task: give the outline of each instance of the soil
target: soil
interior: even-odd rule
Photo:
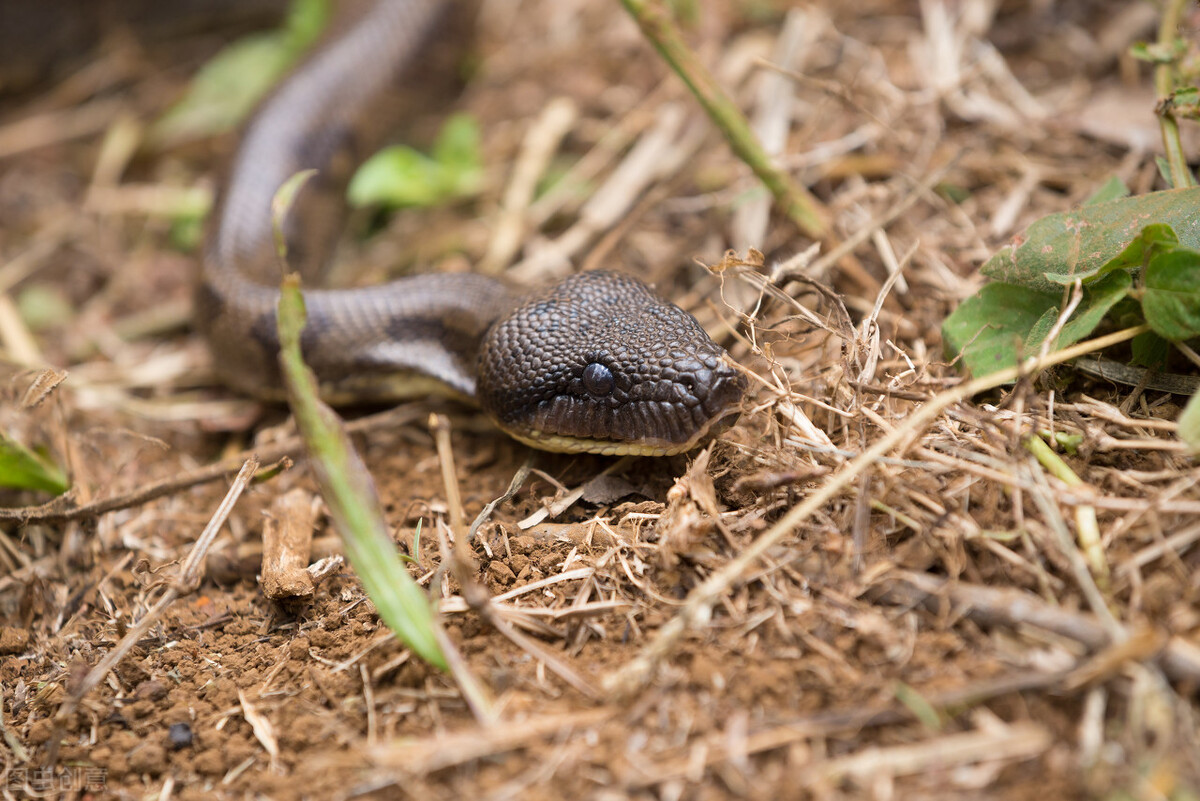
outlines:
[[[284,409],[240,397],[218,384],[188,311],[200,257],[198,230],[178,209],[220,185],[237,133],[156,146],[146,133],[221,45],[270,20],[218,19],[151,37],[115,18],[95,43],[59,57],[0,98],[0,342],[4,349],[2,430],[68,470],[71,495],[6,491],[0,530],[0,721],[6,797],[239,798],[1196,798],[1200,793],[1199,475],[1172,423],[1186,398],[1103,383],[1066,369],[953,404],[800,518],[784,518],[963,376],[942,356],[940,321],[981,285],[978,265],[1033,220],[1081,202],[1114,174],[1138,193],[1161,188],[1151,69],[1127,55],[1130,43],[1157,35],[1154,8],[1125,2],[815,2],[789,11],[802,22],[795,60],[776,71],[789,3],[678,3],[688,43],[751,117],[784,104],[794,113],[780,160],[824,205],[835,240],[853,244],[853,258],[823,264],[804,253],[813,243],[779,210],[755,223],[759,186],[618,3],[607,0],[487,0],[433,48],[461,84],[409,115],[403,136],[426,149],[451,111],[480,122],[486,177],[480,194],[433,209],[351,216],[338,280],[369,284],[401,269],[462,270],[481,262],[502,222],[514,163],[551,102],[569,102],[575,115],[539,181],[554,188],[517,213],[526,225],[510,276],[536,282],[555,270],[539,253],[593,224],[573,264],[632,271],[692,311],[757,379],[740,422],[699,453],[629,460],[536,453],[502,435],[475,410],[448,400],[417,399],[392,412],[346,410],[398,546],[416,559],[408,568],[442,603],[445,632],[487,700],[473,708],[455,678],[423,663],[391,636],[348,565],[318,580],[311,600],[277,604],[260,587],[263,528],[279,496],[317,490]],[[470,522],[529,463],[530,477],[490,514],[471,546],[474,578],[495,598],[491,615],[467,605],[442,567],[452,532],[442,461],[426,420],[447,415],[463,513]],[[247,452],[289,451],[295,464],[245,489],[205,556],[203,581],[152,612],[221,502]],[[1080,436],[1063,458],[1084,485],[1073,489],[1045,473],[1021,443],[1041,429]],[[313,560],[341,550],[325,507],[317,501]],[[109,671],[92,671],[147,614],[151,623]],[[52,365],[68,374],[35,405],[28,390]],[[1101,541],[1092,547],[1075,543],[1085,509],[1095,510]],[[769,275],[778,289],[760,307],[755,283],[737,275]],[[603,221],[592,203],[604,186],[617,211]],[[625,164],[643,183],[608,182]],[[581,498],[536,516],[578,486]],[[661,150],[638,167],[636,152],[657,142]],[[758,558],[737,561],[756,542],[771,543]]]

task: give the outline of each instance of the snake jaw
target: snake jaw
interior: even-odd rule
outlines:
[[[576,275],[526,301],[492,326],[481,349],[477,371],[479,403],[507,433],[526,443],[545,450],[615,454],[665,455],[687,451],[732,424],[748,383],[721,347],[712,341],[690,314],[659,298],[642,283],[625,275],[598,271]]]

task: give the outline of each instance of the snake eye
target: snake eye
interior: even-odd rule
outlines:
[[[592,396],[605,396],[613,390],[615,382],[612,373],[609,368],[602,364],[593,361],[584,368],[582,379],[585,388]]]

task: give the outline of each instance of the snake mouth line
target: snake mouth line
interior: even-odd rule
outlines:
[[[703,442],[720,434],[732,426],[740,417],[741,409],[734,407],[724,414],[709,420],[691,437],[683,442],[670,442],[659,440],[619,441],[602,440],[546,434],[537,430],[523,431],[503,426],[499,426],[506,434],[528,446],[546,451],[562,453],[591,453],[610,456],[669,456],[690,451]]]

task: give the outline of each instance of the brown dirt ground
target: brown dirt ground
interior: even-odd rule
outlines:
[[[755,200],[754,182],[612,0],[488,0],[454,56],[469,67],[465,89],[444,105],[476,115],[485,130],[488,188],[475,202],[395,217],[376,237],[346,246],[368,282],[398,263],[461,269],[486,251],[520,143],[551,99],[568,97],[579,113],[548,170],[558,176],[586,159],[581,183],[541,209],[522,258],[572,229],[585,202],[656,125],[669,145],[649,163],[658,171],[574,258],[576,266],[607,264],[650,278],[720,334],[738,360],[763,378],[740,424],[699,456],[635,461],[574,505],[527,529],[519,521],[611,464],[599,458],[533,454],[534,475],[488,522],[474,551],[480,577],[512,620],[580,677],[589,693],[567,685],[540,658],[453,602],[444,618],[451,639],[494,700],[499,725],[478,723],[450,678],[420,664],[387,634],[349,568],[323,581],[310,604],[284,610],[265,599],[255,578],[265,510],[288,488],[314,486],[303,463],[247,491],[214,546],[202,586],[174,603],[58,729],[54,714],[161,592],[155,577],[186,555],[237,472],[106,513],[0,525],[0,675],[6,798],[54,786],[88,797],[746,798],[1196,798],[1200,790],[1197,685],[1200,477],[1173,437],[1179,398],[1097,384],[1070,372],[953,406],[720,587],[710,610],[660,653],[647,682],[620,696],[606,680],[625,676],[689,597],[783,515],[959,376],[941,359],[940,320],[978,285],[977,264],[1030,221],[1078,202],[1114,173],[1140,192],[1158,187],[1149,71],[1123,55],[1129,42],[1155,33],[1150,6],[1120,2],[932,2],[820,2],[796,7],[808,19],[791,87],[799,100],[783,158],[829,208],[839,238],[872,231],[854,250],[865,276],[795,261],[775,275],[785,297],[738,321],[746,286],[705,272],[728,248],[752,245],[767,255],[765,274],[811,245],[782,217],[759,229],[738,215]],[[167,210],[187,188],[212,188],[236,141],[232,136],[122,157],[119,132],[135,141],[232,30],[219,28],[155,44],[117,30],[51,80],[2,99],[0,133],[0,338],[10,363],[67,367],[69,378],[38,408],[19,403],[37,372],[15,366],[3,387],[3,429],[71,467],[75,505],[119,496],[288,435],[283,416],[216,387],[186,314],[197,250],[179,249]],[[448,412],[467,519],[502,492],[530,454],[465,408],[433,401],[413,404],[405,422],[357,436],[399,542],[410,548],[418,518],[425,519],[417,577],[431,578],[448,507],[426,418],[431,408]],[[753,109],[788,3],[704,3],[688,29],[689,41],[747,109]],[[1064,456],[1088,490],[1070,492],[1026,456],[1020,437],[1042,428],[1081,434],[1080,450]],[[797,277],[833,286],[857,326],[871,313],[887,263],[902,260],[905,272],[865,335],[837,323],[836,306]],[[1096,507],[1109,579],[1093,583],[1072,538],[1079,508]],[[411,138],[427,142],[448,109],[432,108],[412,119]],[[17,314],[40,295],[58,300],[60,312],[43,321]],[[8,507],[44,503],[46,496],[8,494]],[[1131,635],[1121,646],[1103,647],[1118,621]],[[909,576],[950,582],[919,591]],[[1116,621],[1096,623],[1096,597]],[[319,514],[318,544],[333,532]],[[911,196],[896,220],[877,222]]]

